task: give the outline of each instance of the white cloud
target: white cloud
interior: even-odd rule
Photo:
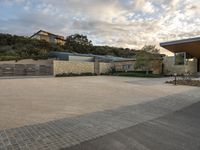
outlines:
[[[168,0],[170,1],[162,0],[83,0],[61,0],[57,1],[53,0],[13,0],[15,1],[7,0],[0,0],[0,7],[9,4],[9,11],[7,12],[0,11],[1,16],[0,17],[0,32],[7,32],[25,35],[29,35],[40,29],[43,29],[66,36],[75,33],[81,33],[86,34],[97,44],[102,44],[114,46],[118,46],[135,48],[139,48],[146,44],[154,44],[158,45],[161,41],[178,39],[187,37],[198,36],[200,33],[200,0]],[[25,12],[21,11],[14,13],[9,13],[13,16],[9,20],[8,13],[15,7],[14,3],[22,7]]]
[[[146,2],[143,7],[143,11],[149,13],[154,13],[156,11],[155,8],[151,2]]]

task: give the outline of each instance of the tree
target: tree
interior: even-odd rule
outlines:
[[[88,40],[87,36],[82,35],[78,34],[73,34],[75,35],[68,36],[66,39],[65,48],[71,51],[74,51],[80,53],[85,53],[90,52],[88,51],[92,48],[93,44],[92,46],[92,41]]]
[[[157,49],[155,45],[146,45],[140,50],[145,51],[152,54],[159,55],[160,53],[160,49]]]
[[[141,51],[136,54],[136,61],[135,68],[138,69],[143,69],[141,70],[146,71],[146,74],[149,74],[149,72],[153,65],[156,65],[153,61],[157,59],[160,59],[161,57],[160,53],[159,55],[160,50],[155,47],[157,46],[149,45],[145,45],[141,50]]]

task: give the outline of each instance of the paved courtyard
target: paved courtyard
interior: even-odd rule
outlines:
[[[200,95],[199,88],[195,87],[179,86],[164,84],[167,78],[153,79],[119,77],[85,77],[63,78],[48,78],[0,79],[0,149],[81,149],[93,149],[99,145],[99,149],[146,149],[154,150],[159,149],[200,149],[200,131],[197,127],[199,115],[196,116],[199,107]],[[183,142],[189,142],[192,147],[186,147]],[[170,143],[173,137],[178,143]],[[109,146],[102,147],[104,143]],[[131,141],[126,143],[127,139]],[[164,147],[156,146],[160,145]]]

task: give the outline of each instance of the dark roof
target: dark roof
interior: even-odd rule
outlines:
[[[133,58],[126,58],[120,57],[109,55],[101,55],[87,54],[73,53],[63,52],[59,52],[53,51],[50,53],[52,57],[53,56],[63,57],[67,58],[67,56],[75,56],[90,57],[94,57],[100,60],[101,61],[132,61],[137,59]]]
[[[31,38],[41,32],[44,32],[50,35],[56,36],[56,38],[61,40],[65,40],[64,37],[64,36],[57,35],[43,30],[39,30],[39,31],[35,33],[31,36],[29,37]]]
[[[161,46],[166,49],[174,53],[184,52],[188,53],[192,56],[198,58],[200,58],[200,37],[195,37],[197,38],[192,38],[180,40],[167,42],[161,43],[160,42],[160,46]]]
[[[196,38],[191,38],[187,39],[177,40],[166,42],[164,42],[160,43],[160,46],[165,46],[179,44],[187,43],[194,42],[199,42],[200,41],[200,37],[194,37]]]

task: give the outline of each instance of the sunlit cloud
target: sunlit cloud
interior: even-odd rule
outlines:
[[[96,45],[105,45],[135,48],[137,49],[146,44],[152,44],[159,45],[159,43],[164,41],[199,36],[200,34],[200,0],[168,0],[170,1],[162,0],[83,0],[61,0],[57,1],[53,0],[0,0],[0,32],[29,36],[35,32],[41,29],[66,36],[76,33],[86,34]]]

